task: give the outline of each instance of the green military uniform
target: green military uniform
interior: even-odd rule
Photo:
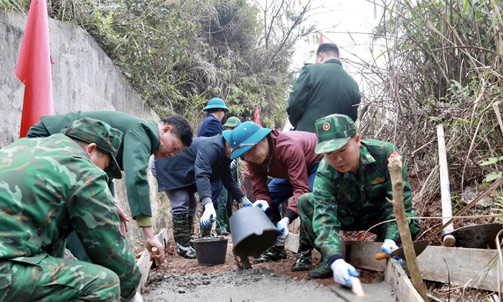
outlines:
[[[64,114],[42,117],[41,122],[36,124],[30,128],[27,137],[45,137],[59,132],[66,126],[74,121],[84,117],[88,117],[102,121],[119,130],[124,134],[122,142],[117,154],[117,162],[126,175],[125,181],[129,206],[131,211],[131,216],[137,220],[139,226],[152,226],[151,218],[152,214],[150,200],[150,189],[147,177],[147,170],[150,157],[159,147],[160,141],[158,127],[158,123],[153,120],[146,120],[124,113],[112,111],[102,111],[80,112],[81,111]]]
[[[318,143],[314,152],[325,155],[318,168],[312,191],[301,196],[298,200],[297,205],[304,232],[301,232],[301,247],[316,247],[322,254],[322,265],[307,275],[312,278],[324,278],[330,273],[330,265],[335,261],[342,258],[339,233],[340,230],[354,231],[359,230],[365,230],[374,227],[369,231],[378,235],[378,240],[390,239],[400,243],[400,237],[396,221],[389,222],[373,227],[375,224],[395,218],[393,205],[386,199],[392,200],[392,186],[388,166],[388,158],[398,156],[397,148],[391,143],[371,139],[365,140],[356,140],[357,132],[356,127],[350,117],[340,114],[332,114],[316,121],[316,127]],[[403,192],[404,206],[407,217],[416,217],[415,213],[412,209],[412,192],[407,177],[405,163],[402,168],[402,174],[404,186]],[[338,160],[342,164],[351,166],[350,170],[343,173],[335,169],[327,160],[327,156],[331,156],[331,160]],[[414,237],[420,230],[418,221],[412,218],[409,223],[411,233]],[[353,146],[359,153],[359,159],[354,163],[350,153]],[[334,153],[348,144],[347,148],[339,154]],[[359,149],[355,148],[360,141]],[[350,142],[352,138],[356,139]]]
[[[305,243],[310,245],[314,244],[320,251],[325,260],[336,254],[341,254],[339,230],[366,230],[375,224],[383,221],[395,218],[392,204],[388,202],[386,198],[392,199],[392,190],[387,158],[396,150],[395,146],[389,143],[375,140],[362,140],[360,150],[360,168],[357,177],[350,172],[341,174],[337,171],[323,159],[319,166],[313,187],[313,192],[304,194],[298,201],[299,214],[301,215],[302,224],[308,231],[309,241]],[[392,239],[400,243],[400,238],[396,222],[390,222],[380,225],[370,231],[378,235],[380,240]],[[412,192],[407,178],[405,164],[402,169],[404,183],[404,204],[407,217],[414,217],[415,213],[412,209]],[[419,229],[417,220],[409,220],[412,234],[417,234]]]
[[[99,111],[83,112],[79,111],[59,115],[45,116],[41,118],[41,122],[36,124],[30,128],[27,134],[27,138],[44,137],[60,132],[66,126],[74,121],[84,117],[93,118],[107,123],[124,134],[121,146],[118,151],[117,158],[120,169],[124,171],[126,175],[125,185],[126,183],[128,201],[131,212],[131,216],[136,220],[139,226],[152,226],[152,216],[150,200],[150,189],[147,177],[147,169],[150,156],[158,149],[160,141],[157,122],[153,120],[144,120],[128,114],[112,111]],[[67,240],[67,248],[80,260],[90,261],[90,260],[83,247],[83,245],[74,233],[71,233]],[[108,184],[113,195],[114,193],[114,186],[111,178]]]
[[[217,213],[216,226],[216,230],[218,234],[224,233],[224,231],[228,233],[230,232],[230,228],[229,219],[232,215],[233,211],[234,199],[231,194],[229,194],[227,190],[224,186],[220,195],[219,202],[219,206],[216,212]],[[232,176],[238,185],[241,185],[241,181],[240,164],[239,158],[237,158],[232,161],[231,166],[231,170]]]
[[[348,115],[355,121],[357,119],[358,107],[361,101],[361,97],[358,85],[354,79],[344,70],[340,61],[335,59],[331,59],[321,64],[308,64],[303,67],[289,97],[287,111],[290,123],[295,127],[295,130],[304,131],[315,133],[315,121],[329,114],[336,113]]]
[[[128,298],[134,295],[142,274],[136,265],[134,256],[126,240],[119,230],[119,220],[110,190],[107,185],[108,176],[91,161],[86,153],[78,144],[68,137],[66,134],[56,134],[46,138],[28,139],[20,139],[0,150],[0,301],[68,301],[73,300],[118,301],[120,296]],[[74,230],[84,243],[86,251],[93,263],[63,259],[66,236]],[[115,160],[112,156],[111,164],[118,168]],[[98,144],[102,150],[108,151]]]

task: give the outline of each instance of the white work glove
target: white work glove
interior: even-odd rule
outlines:
[[[285,241],[289,233],[288,228],[289,222],[289,218],[285,217],[279,221],[276,225],[276,226],[281,232],[281,234],[278,234],[276,237],[275,241],[275,245],[279,246],[283,246],[285,245]]]
[[[121,297],[121,302],[123,301],[126,302],[143,302],[143,299],[140,293],[138,292],[136,292],[134,296],[128,299],[122,298]]]
[[[269,203],[265,200],[258,200],[253,203],[253,206],[256,206],[260,208],[265,212],[269,207]]]
[[[351,277],[359,277],[359,273],[352,265],[347,263],[344,259],[338,259],[331,264],[331,268],[333,272],[334,281],[339,284],[348,287],[352,287]]]
[[[385,239],[381,247],[381,250],[387,254],[390,255],[394,250],[398,249],[398,247],[393,239]],[[398,257],[392,257],[395,259],[402,265],[404,260]]]
[[[207,228],[211,227],[213,222],[215,222],[216,214],[212,201],[211,203],[207,203],[204,207],[204,211],[203,214],[200,219],[200,225],[205,228]]]
[[[246,196],[244,197],[239,201],[242,203],[243,207],[248,207],[253,205]]]

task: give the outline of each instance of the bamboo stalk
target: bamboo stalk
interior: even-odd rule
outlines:
[[[403,199],[403,192],[404,186],[402,174],[402,159],[400,155],[390,158],[388,165],[392,184],[393,200],[387,200],[393,205],[401,240],[404,250],[405,257],[411,276],[411,281],[414,287],[424,300],[428,301],[424,284],[422,278],[414,248],[408,222],[406,217]]]

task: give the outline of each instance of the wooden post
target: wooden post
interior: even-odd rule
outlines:
[[[387,200],[393,205],[401,240],[404,250],[405,257],[411,276],[411,281],[414,287],[424,300],[428,302],[428,298],[426,294],[426,290],[423,282],[416,255],[415,254],[413,243],[405,211],[403,199],[403,192],[404,186],[402,174],[402,160],[401,156],[397,154],[396,156],[390,157],[388,165],[392,184],[393,200]]]

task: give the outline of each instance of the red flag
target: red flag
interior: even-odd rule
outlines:
[[[23,106],[21,124],[20,137],[25,137],[28,130],[32,125],[40,121],[41,116],[53,114],[53,106],[52,83],[49,33],[47,7],[46,0],[32,0],[31,3],[24,33],[21,44],[15,73],[17,77],[25,86]]]
[[[261,122],[260,121],[259,106],[256,106],[254,116],[254,122],[260,126],[262,126]]]
[[[320,36],[319,43],[320,45],[323,44],[323,36],[321,32],[320,31]]]

